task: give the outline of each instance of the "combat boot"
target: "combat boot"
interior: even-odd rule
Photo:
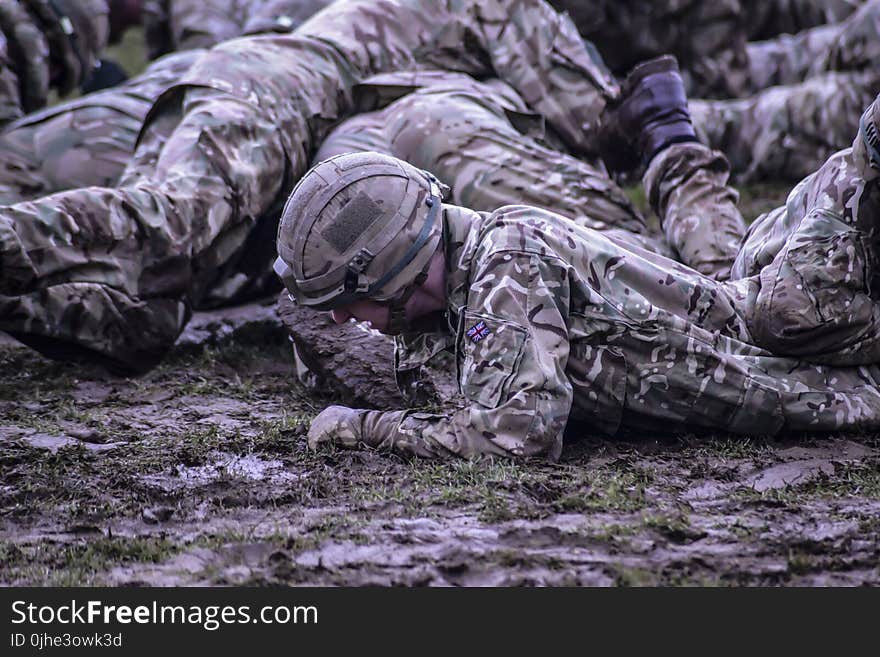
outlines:
[[[666,55],[637,65],[629,74],[621,86],[620,96],[606,106],[601,116],[598,143],[601,155],[609,170],[623,173],[636,168],[639,164],[646,166],[656,154],[672,144],[698,141],[690,117],[683,83],[676,60],[673,56]]]

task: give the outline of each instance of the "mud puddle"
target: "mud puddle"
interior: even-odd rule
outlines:
[[[295,384],[288,339],[269,304],[200,317],[162,367],[140,379],[114,378],[97,368],[53,363],[14,343],[0,342],[0,363],[6,376],[0,383],[0,584],[179,584],[632,585],[655,584],[698,585],[851,585],[880,584],[880,440],[874,435],[778,440],[682,436],[673,439],[648,436],[613,443],[587,436],[567,447],[559,464],[488,461],[438,464],[373,453],[305,450],[305,426],[330,399],[310,396]]]

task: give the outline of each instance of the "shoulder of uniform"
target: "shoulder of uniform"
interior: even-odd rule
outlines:
[[[484,256],[502,251],[541,256],[553,256],[553,250],[547,241],[548,228],[559,219],[559,215],[540,208],[524,205],[510,205],[499,208],[487,215],[481,227],[480,244],[479,250]]]

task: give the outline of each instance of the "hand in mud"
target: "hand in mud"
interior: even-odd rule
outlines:
[[[308,444],[311,449],[317,449],[320,444],[334,444],[346,447],[355,447],[362,439],[362,416],[367,411],[357,410],[342,406],[335,405],[328,407],[323,411],[312,421],[308,434]]]

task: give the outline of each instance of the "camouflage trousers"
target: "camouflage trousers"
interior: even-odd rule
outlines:
[[[384,89],[415,89],[378,112],[361,114],[342,123],[327,136],[315,157],[316,162],[341,153],[370,150],[398,157],[433,173],[451,187],[448,202],[475,210],[491,212],[504,205],[523,204],[543,208],[570,218],[579,225],[598,230],[617,241],[678,259],[701,273],[719,280],[727,279],[746,226],[736,208],[737,194],[726,185],[725,165],[719,153],[708,167],[719,173],[710,180],[704,173],[694,174],[705,181],[699,193],[715,201],[717,209],[710,217],[689,215],[684,212],[669,213],[661,235],[652,231],[636,208],[599,163],[573,157],[559,145],[538,115],[528,114],[525,104],[512,88],[498,80],[481,83],[463,75],[436,72],[419,74],[418,80],[397,76],[364,82],[359,91],[382,96]],[[682,191],[681,205],[685,204],[687,192]]]
[[[203,51],[189,51],[184,53],[170,55],[154,62],[145,72],[117,87],[58,104],[9,124],[0,135],[0,204],[10,204],[80,187],[111,186],[117,182],[131,158],[148,110],[163,91],[178,81]]]
[[[731,280],[725,282],[705,281],[705,285],[721,298],[729,298],[749,329],[749,342],[776,355],[797,357],[814,362],[843,366],[869,365],[880,361],[880,307],[872,291],[877,273],[880,226],[876,219],[880,208],[880,172],[869,164],[860,138],[852,146],[837,153],[791,191],[786,204],[759,217],[749,228],[732,266]],[[693,216],[710,217],[720,209],[714,201],[706,201],[699,191],[703,183],[692,174],[696,171],[707,172],[705,163],[712,153],[702,145],[691,144],[672,146],[653,160],[644,180],[650,200],[663,220],[683,211]]]
[[[832,153],[847,146],[857,127],[861,112],[880,90],[880,73],[876,66],[880,53],[880,0],[869,0],[847,19],[837,24],[814,28],[793,36],[786,36],[770,41],[748,44],[748,75],[744,77],[740,95],[752,93],[751,97],[722,101],[693,100],[689,106],[701,140],[726,153],[739,180],[749,181],[769,178],[799,180],[819,168]]]
[[[627,384],[623,425],[639,429],[655,428],[679,406],[688,425],[749,432],[774,433],[783,428],[796,431],[876,428],[880,419],[880,304],[872,293],[872,280],[877,274],[878,205],[880,201],[880,173],[869,165],[860,141],[838,153],[793,190],[786,205],[758,218],[748,231],[733,265],[731,280],[718,282],[658,257],[620,249],[609,252],[597,244],[596,268],[601,272],[604,258],[614,262],[614,278],[602,281],[602,296],[631,319],[608,330],[605,340],[626,364]],[[708,179],[721,184],[720,172],[706,167],[714,155],[703,145],[683,144],[670,147],[655,158],[645,175],[646,192],[663,221],[678,213],[708,218],[720,209],[716,200],[705,199],[699,191]],[[731,403],[749,421],[735,426],[720,409]],[[750,385],[739,387],[744,374]]]

